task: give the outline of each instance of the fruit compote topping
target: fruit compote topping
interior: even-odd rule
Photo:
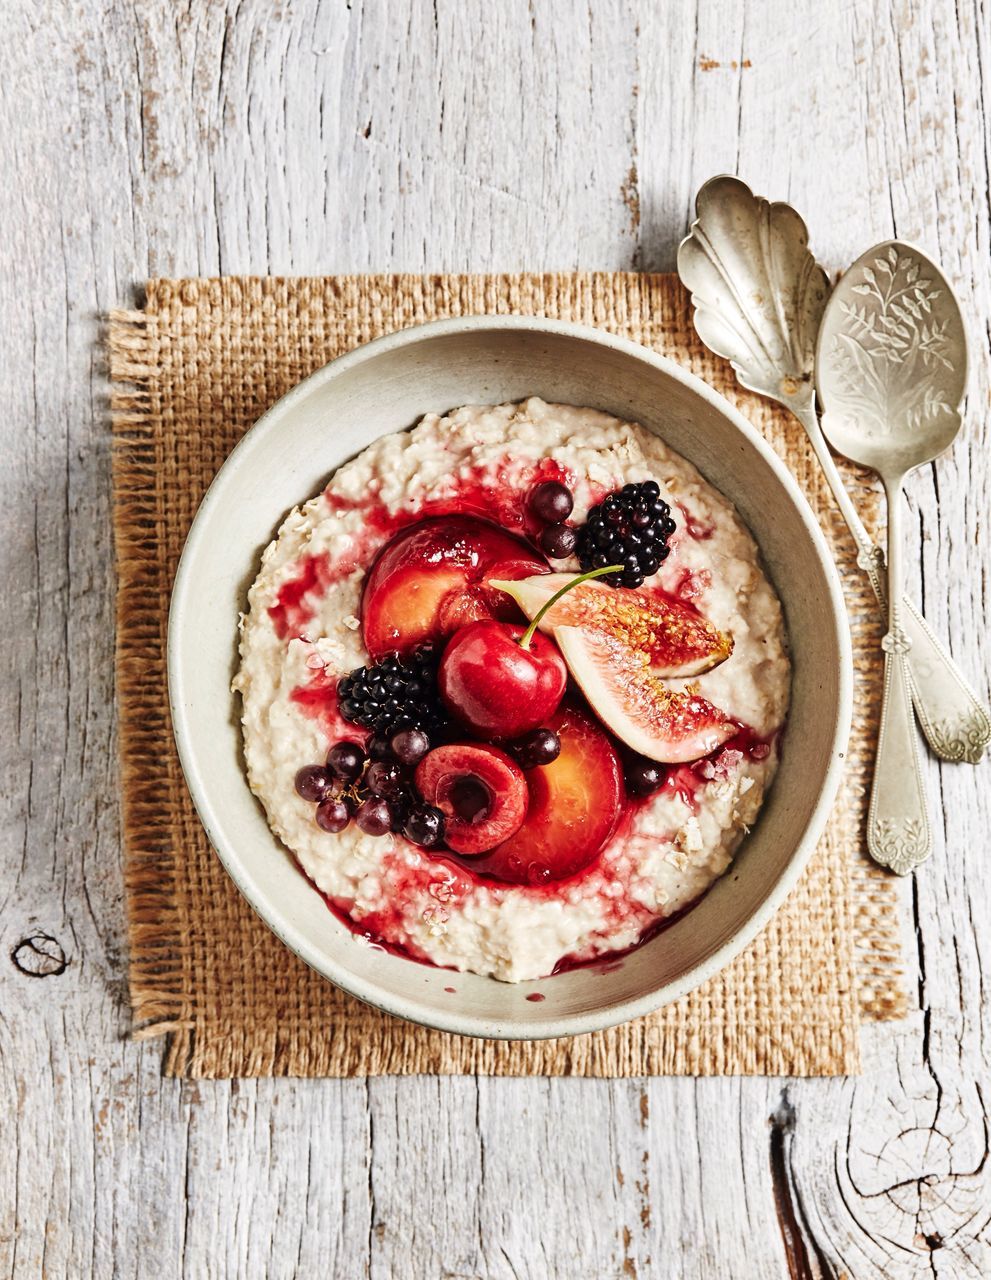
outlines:
[[[584,525],[572,526],[573,494],[553,477],[531,487],[520,521],[532,542],[463,510],[429,517],[402,528],[377,554],[364,587],[361,614],[362,637],[373,661],[340,679],[335,690],[338,715],[370,735],[366,743],[344,738],[333,745],[324,764],[301,769],[295,782],[299,795],[315,804],[315,821],[331,834],[354,824],[368,836],[395,834],[478,881],[552,891],[589,868],[621,825],[628,806],[645,803],[665,788],[694,802],[696,789],[724,776],[743,752],[726,746],[741,729],[687,681],[727,660],[734,642],[699,613],[690,588],[671,595],[651,582],[667,555],[676,524],[654,481],[626,485],[592,507]],[[553,573],[544,558],[578,556],[584,575]],[[770,748],[756,741],[747,745],[756,759]]]
[[[761,571],[756,549],[730,506],[685,462],[642,429],[587,409],[528,403],[466,408],[377,442],[339,470],[324,492],[288,515],[249,594],[235,688],[242,693],[247,775],[273,826],[316,888],[367,945],[514,981],[550,974],[557,960],[615,953],[697,898],[724,869],[757,810],[776,763],[771,730],[785,719],[788,668],[779,605]],[[771,736],[746,742],[741,720]]]

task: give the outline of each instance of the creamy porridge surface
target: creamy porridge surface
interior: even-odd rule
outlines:
[[[275,831],[316,886],[352,923],[359,942],[363,933],[435,964],[516,981],[546,976],[563,959],[579,961],[630,948],[658,920],[688,907],[725,870],[760,806],[778,763],[778,737],[788,706],[790,670],[780,605],[761,568],[755,543],[730,504],[688,463],[649,431],[590,409],[548,404],[532,397],[521,404],[462,408],[446,416],[427,415],[413,430],[383,437],[337,471],[325,490],[289,514],[263,558],[241,625],[241,665],[233,685],[243,700],[243,734],[249,781]],[[299,767],[323,759],[332,742],[356,735],[336,714],[331,691],[338,677],[367,662],[359,621],[364,576],[399,515],[440,509],[469,493],[472,509],[518,531],[521,499],[549,460],[570,477],[576,522],[606,493],[630,481],[657,480],[679,524],[656,583],[693,602],[705,617],[734,638],[731,658],[694,680],[705,697],[750,730],[763,747],[755,752],[727,747],[691,769],[672,765],[669,783],[648,800],[631,805],[603,852],[585,872],[559,884],[534,888],[477,879],[448,857],[419,849],[398,835],[370,837],[353,825],[333,836],[313,821],[313,807],[295,793],[294,778]],[[576,559],[554,564],[557,571],[579,571]]]

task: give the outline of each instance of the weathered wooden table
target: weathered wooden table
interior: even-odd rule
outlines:
[[[325,1276],[577,1277],[988,1276],[991,1272],[987,1089],[991,772],[926,763],[939,844],[933,861],[904,886],[905,951],[913,1009],[906,1022],[865,1031],[866,1071],[860,1080],[654,1079],[648,1081],[417,1079],[184,1083],[161,1078],[159,1045],[129,1043],[111,668],[113,593],[106,388],[99,347],[100,316],[154,274],[295,273],[403,269],[671,268],[697,186],[722,169],[805,211],[818,255],[834,270],[887,234],[918,240],[943,261],[970,315],[976,357],[966,432],[956,450],[911,482],[913,588],[970,673],[983,685],[988,667],[989,331],[991,13],[981,0],[887,0],[842,6],[817,0],[589,0],[393,0],[389,3],[245,0],[7,1],[0,49],[0,364],[2,847],[0,982],[0,1270],[20,1277]]]

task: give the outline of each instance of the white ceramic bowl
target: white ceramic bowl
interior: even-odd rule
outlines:
[[[168,667],[172,716],[183,769],[205,830],[236,885],[271,929],[309,965],[352,994],[391,1013],[454,1033],[510,1038],[535,1038],[588,1032],[646,1013],[680,996],[722,967],[765,925],[798,877],[822,829],[837,786],[849,730],[852,672],[846,616],[838,578],[815,520],[787,469],[742,416],[699,379],[643,347],[596,330],[548,320],[514,317],[469,317],[410,328],[361,347],[316,372],[277,403],[246,435],[214,480],[190,530],[177,575],[170,612]],[[333,917],[272,833],[244,778],[238,701],[229,691],[237,660],[236,622],[260,558],[287,510],[319,490],[337,467],[382,434],[411,426],[427,411],[443,412],[463,404],[514,401],[532,394],[549,401],[596,407],[656,431],[732,501],[756,537],[786,615],[794,662],[791,708],[781,765],[760,817],[731,868],[694,910],[608,972],[583,969],[516,986],[479,976],[435,969],[367,948]]]

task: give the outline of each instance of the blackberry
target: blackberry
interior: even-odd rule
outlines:
[[[437,690],[437,669],[439,656],[431,646],[424,646],[404,659],[393,653],[375,665],[356,669],[340,679],[337,690],[339,711],[347,721],[366,727],[385,740],[401,730],[422,729],[432,739],[441,735],[448,721]]]
[[[661,499],[659,486],[652,480],[637,484],[629,484],[611,494],[590,510],[585,524],[578,533],[576,552],[583,572],[619,563],[624,566],[622,572],[607,575],[601,580],[617,587],[636,588],[656,572],[669,553],[668,539],[676,527],[667,503]]]

